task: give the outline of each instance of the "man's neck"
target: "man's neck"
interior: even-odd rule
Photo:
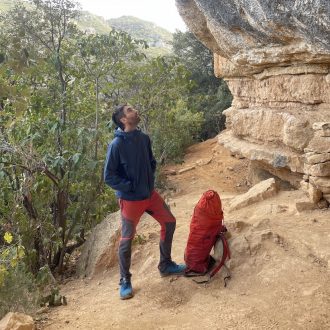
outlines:
[[[124,132],[130,132],[134,131],[137,127],[138,126],[127,126],[126,128],[125,126]]]

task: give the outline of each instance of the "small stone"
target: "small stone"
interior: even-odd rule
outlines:
[[[317,177],[311,176],[309,181],[312,183],[325,194],[329,194],[330,192],[330,178],[328,177]]]
[[[163,173],[165,173],[165,175],[176,175],[177,173],[177,171],[173,169],[169,169],[171,170],[167,170]]]
[[[187,167],[182,169],[178,171],[178,174],[181,174],[191,170],[195,169],[195,166],[189,166],[191,167]]]
[[[300,212],[308,210],[313,210],[317,208],[317,205],[313,203],[308,200],[303,199],[296,202],[296,208],[298,212]]]
[[[46,313],[50,310],[49,309],[48,307],[43,307],[39,309],[36,313],[37,314],[41,314]]]
[[[307,182],[309,181],[309,175],[305,174],[304,176],[303,174],[303,180]]]
[[[213,157],[206,159],[201,159],[197,161],[196,160],[196,165],[201,166],[206,165],[210,163],[212,161]]]
[[[313,125],[313,129],[316,130],[320,130],[321,132],[321,136],[328,137],[330,136],[330,123],[328,122],[315,122]]]
[[[309,184],[308,190],[308,194],[311,202],[316,203],[317,203],[321,200],[322,196],[322,191],[321,191],[314,186],[313,184]]]
[[[323,198],[328,202],[330,203],[330,194],[323,194]]]
[[[317,204],[318,208],[321,209],[325,209],[329,207],[330,201],[325,200],[327,199],[324,199],[320,200]]]
[[[309,183],[304,180],[300,181],[300,187],[303,191],[308,192],[309,188]]]
[[[262,181],[251,188],[244,194],[235,197],[230,201],[229,210],[233,211],[260,201],[264,200],[277,194],[277,187],[274,177],[266,180]]]

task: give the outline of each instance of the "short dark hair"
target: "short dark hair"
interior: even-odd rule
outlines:
[[[115,125],[123,130],[125,129],[124,124],[119,120],[125,116],[124,111],[124,107],[128,105],[127,104],[117,105],[112,115],[112,120]]]

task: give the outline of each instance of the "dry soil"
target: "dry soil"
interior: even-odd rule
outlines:
[[[216,138],[190,147],[182,164],[168,166],[164,171],[167,176],[168,187],[164,195],[177,219],[177,225],[173,246],[173,260],[182,263],[189,230],[189,225],[194,206],[205,190],[212,189],[218,191],[224,204],[225,223],[229,229],[232,258],[229,264],[233,276],[225,288],[222,273],[217,274],[209,284],[200,285],[185,277],[160,277],[157,270],[159,227],[150,217],[140,223],[138,229],[140,240],[134,245],[132,265],[134,298],[126,301],[120,301],[118,291],[118,271],[116,267],[91,279],[71,279],[61,287],[61,293],[67,297],[68,305],[54,308],[44,315],[44,321],[39,323],[39,327],[45,329],[227,329],[330,329],[330,287],[329,283],[330,237],[330,209],[298,213],[295,208],[295,201],[302,196],[300,191],[281,191],[274,197],[230,213],[227,209],[228,202],[232,197],[247,191],[247,160],[236,158],[218,144]]]

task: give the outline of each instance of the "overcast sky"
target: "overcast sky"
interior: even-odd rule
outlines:
[[[175,4],[175,0],[75,0],[81,4],[82,9],[106,18],[117,18],[123,16],[134,16],[141,19],[152,22],[174,33],[176,29],[182,31],[186,31],[186,27],[178,12]]]

